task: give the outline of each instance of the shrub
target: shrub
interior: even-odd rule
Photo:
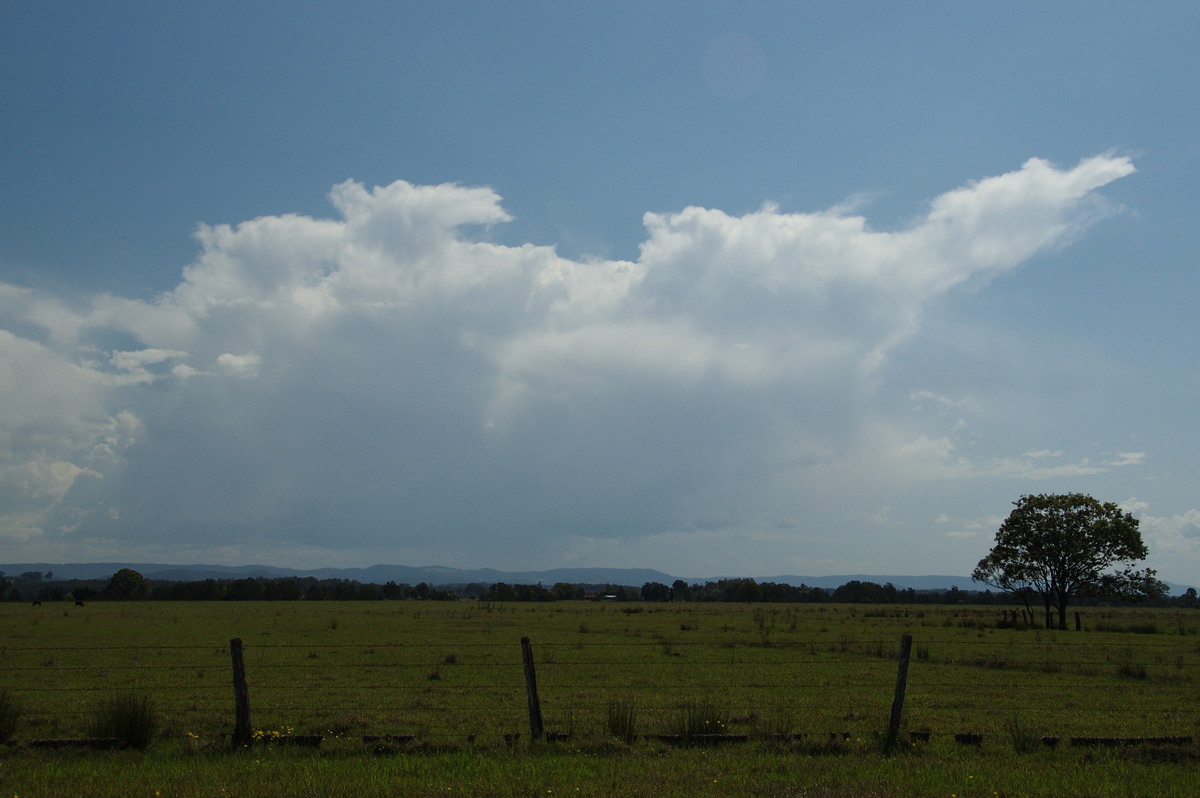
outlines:
[[[20,706],[8,691],[0,692],[0,743],[6,742],[14,735],[20,716]]]
[[[92,725],[92,735],[96,737],[120,739],[127,747],[143,750],[150,746],[159,728],[158,714],[154,703],[150,698],[133,694],[122,694],[106,701],[97,708]]]

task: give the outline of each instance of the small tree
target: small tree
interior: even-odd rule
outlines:
[[[564,582],[558,582],[550,589],[556,600],[571,600],[582,596],[582,591],[580,591],[572,584]]]
[[[1058,610],[1058,628],[1066,629],[1067,606],[1073,597],[1145,598],[1164,594],[1166,589],[1150,569],[1136,571],[1133,566],[1149,554],[1133,517],[1113,503],[1102,503],[1085,494],[1043,495],[1023,495],[996,534],[995,546],[975,567],[973,579],[1019,596],[1039,593],[1044,603],[1047,627],[1051,627],[1051,607]]]

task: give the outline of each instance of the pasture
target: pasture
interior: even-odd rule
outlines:
[[[0,790],[16,795],[562,795],[1200,795],[1196,739],[1200,737],[1200,611],[1083,608],[1084,632],[999,628],[1000,608],[964,606],[562,602],[535,604],[408,602],[95,602],[81,608],[58,602],[0,605],[0,691],[20,710],[12,739],[0,755]],[[86,737],[99,704],[118,694],[150,698],[161,724],[148,751],[33,748],[30,741]],[[259,741],[241,750],[231,745],[234,711],[230,639],[242,640],[252,726]],[[896,684],[901,635],[913,635],[899,750],[890,757],[880,753]],[[529,639],[546,739],[531,740],[522,638]]]

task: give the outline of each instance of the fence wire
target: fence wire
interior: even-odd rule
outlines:
[[[775,645],[640,641],[531,644],[546,730],[574,734],[611,733],[614,707],[634,713],[643,732],[671,733],[695,713],[706,714],[714,728],[757,734],[874,734],[885,726],[897,672],[896,639],[793,640]],[[1191,734],[1200,728],[1194,702],[1200,647],[1185,639],[1130,643],[1073,643],[1069,651],[1052,643],[1013,640],[924,645],[918,637],[909,669],[905,710],[906,727],[949,733],[995,728],[1017,717],[1049,734]],[[411,734],[431,738],[528,732],[527,688],[520,647],[512,642],[248,644],[244,649],[254,727],[328,734]],[[0,689],[16,700],[37,736],[82,735],[98,701],[131,690],[151,695],[173,731],[217,737],[233,728],[233,695],[228,648],[222,645],[116,645],[101,648],[70,645],[4,646],[0,651]]]

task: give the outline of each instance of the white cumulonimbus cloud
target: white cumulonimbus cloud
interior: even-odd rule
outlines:
[[[565,259],[548,246],[489,243],[487,229],[510,220],[494,190],[453,185],[336,185],[330,195],[338,219],[274,216],[199,229],[200,254],[175,289],[148,302],[102,294],[79,304],[13,286],[0,286],[0,364],[5,374],[0,425],[0,538],[50,558],[151,550],[166,539],[244,553],[288,546],[404,552],[470,550],[471,560],[560,538],[641,538],[710,523],[736,527],[744,509],[787,505],[786,496],[763,497],[786,473],[853,460],[852,448],[881,421],[871,406],[872,377],[894,348],[918,330],[924,305],[955,286],[1014,269],[1037,253],[1065,244],[1112,210],[1096,190],[1135,171],[1129,159],[1105,154],[1064,170],[1041,160],[945,193],[904,230],[874,231],[862,217],[839,212],[786,213],[771,205],[740,217],[704,207],[644,216],[647,236],[635,261]],[[944,440],[902,438],[893,431],[872,438],[891,447],[880,460],[902,469],[914,457],[931,477],[987,472],[989,465],[964,465]]]

